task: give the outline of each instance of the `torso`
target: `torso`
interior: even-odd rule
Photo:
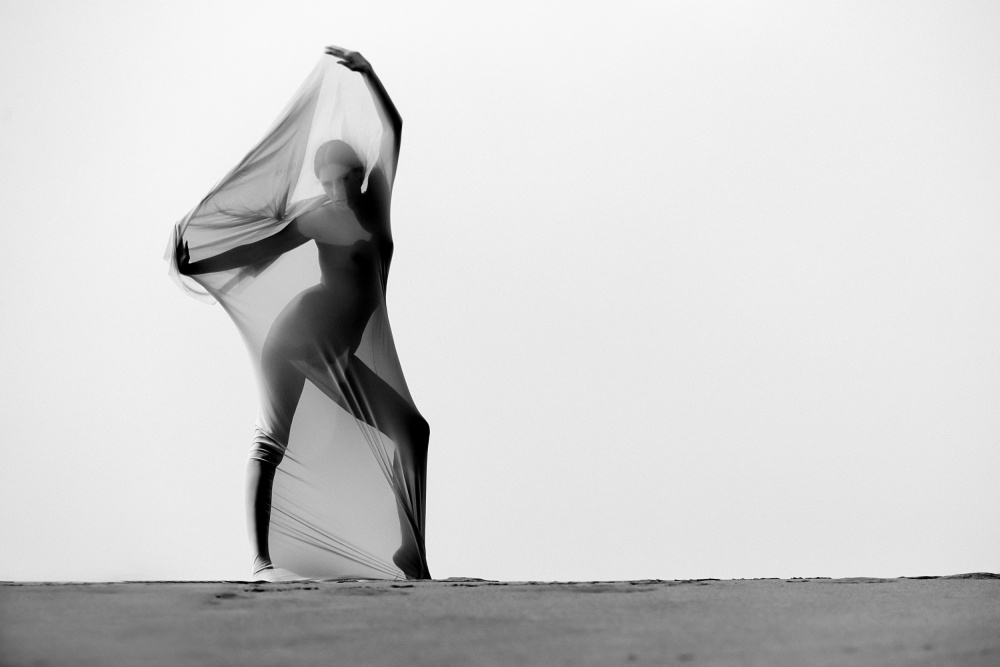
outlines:
[[[368,187],[355,207],[326,205],[301,216],[297,222],[299,231],[316,242],[321,273],[321,285],[326,288],[326,296],[333,301],[328,307],[341,311],[353,311],[356,317],[366,320],[377,306],[382,295],[384,273],[388,271],[392,250],[389,215],[389,205],[385,180],[380,170],[372,170]]]
[[[281,354],[287,356],[305,355],[297,349],[312,350],[316,339],[326,340],[336,351],[352,351],[359,343],[367,322],[384,297],[383,288],[393,248],[390,233],[388,191],[380,171],[372,171],[368,189],[354,209],[328,204],[296,218],[298,232],[316,242],[321,273],[320,284],[302,292],[288,304],[276,321],[268,337],[284,350]]]

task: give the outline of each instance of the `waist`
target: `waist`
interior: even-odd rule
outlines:
[[[336,267],[322,266],[320,282],[323,286],[332,289],[342,288],[349,285],[352,289],[362,290],[367,286],[379,286],[380,282],[377,272],[369,270],[362,270],[352,267]]]

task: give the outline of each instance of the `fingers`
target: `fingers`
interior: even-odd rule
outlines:
[[[339,64],[353,70],[355,65],[352,61],[352,53],[342,48],[334,46],[328,46],[325,50],[325,54],[339,58],[343,58],[336,64]]]
[[[329,46],[325,48],[324,52],[328,55],[340,58],[353,63],[359,61],[366,62],[365,58],[360,53],[334,46]]]
[[[332,46],[325,48],[325,54],[344,59],[348,61],[353,61],[360,54],[339,47]]]
[[[326,54],[342,59],[336,63],[356,72],[365,73],[371,69],[371,65],[360,53],[351,51],[335,46],[329,46],[324,49]]]
[[[367,67],[367,63],[360,63],[353,60],[342,60],[337,63],[341,65],[352,71],[359,72],[364,72]]]

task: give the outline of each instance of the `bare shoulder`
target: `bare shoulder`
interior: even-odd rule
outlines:
[[[291,225],[299,231],[302,232],[302,226],[304,225],[308,227],[310,224],[314,224],[325,219],[324,206],[319,206],[308,211],[300,215],[293,220]]]

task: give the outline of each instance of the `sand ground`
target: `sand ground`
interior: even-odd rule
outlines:
[[[275,584],[235,582],[143,582],[95,584],[0,583],[0,665],[621,665],[973,665],[1000,666],[1000,576],[988,573],[917,579],[833,579],[508,583],[463,579],[426,582],[315,581]]]

